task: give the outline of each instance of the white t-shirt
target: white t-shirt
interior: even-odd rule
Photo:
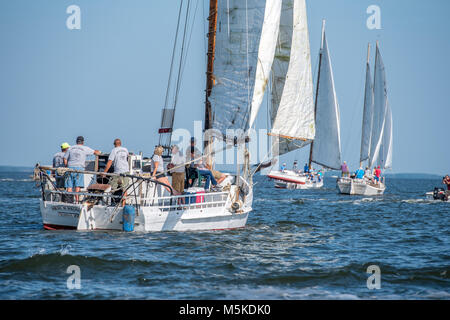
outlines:
[[[181,156],[180,152],[176,152],[178,153],[173,153],[172,156],[171,163],[175,165],[177,168],[171,170],[171,172],[174,172],[181,173],[185,172],[185,168],[183,165],[184,162],[185,164],[185,158]]]
[[[153,162],[153,171],[155,167],[155,162],[159,162],[158,163],[157,171],[155,172],[161,173],[159,172],[164,172],[164,165],[163,158],[160,156],[155,154],[152,158]]]
[[[127,149],[121,146],[119,147],[115,147],[111,152],[108,159],[112,161],[114,166],[114,173],[119,173],[117,174],[125,173],[129,172],[129,168],[128,157],[129,154]]]
[[[67,159],[68,163],[67,167],[79,167],[84,168],[85,166],[86,156],[94,154],[94,150],[86,146],[82,145],[74,145],[76,146],[71,146],[66,152],[64,158]]]

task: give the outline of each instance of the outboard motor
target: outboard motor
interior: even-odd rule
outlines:
[[[436,200],[447,201],[448,198],[447,197],[445,190],[441,188],[438,188],[436,187],[433,192],[433,198]]]

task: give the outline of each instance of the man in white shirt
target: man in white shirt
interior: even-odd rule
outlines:
[[[114,147],[111,152],[108,159],[104,172],[107,173],[113,164],[114,169],[114,173],[119,174],[129,173],[129,165],[128,158],[129,154],[128,150],[124,147],[123,148],[120,139],[114,139]],[[126,190],[130,184],[130,178],[128,177],[114,176],[110,179],[109,183],[113,192],[122,189],[123,193],[123,200],[122,204],[124,207],[126,200]]]
[[[84,171],[85,167],[86,156],[91,155],[99,155],[102,153],[98,150],[94,150],[84,145],[84,137],[78,136],[76,140],[76,145],[70,147],[67,151],[64,156],[64,163],[66,167],[80,171]],[[84,176],[82,173],[78,173],[70,172],[66,177],[65,182],[65,186],[68,192],[72,192],[73,188],[76,192],[80,192],[80,189],[84,187]],[[78,203],[78,196],[76,196],[76,200]]]

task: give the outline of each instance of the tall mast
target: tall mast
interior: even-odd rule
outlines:
[[[320,77],[322,60],[324,43],[325,31],[325,20],[323,20],[322,27],[322,32],[321,45],[319,55],[319,59],[318,74],[316,90],[315,102],[314,115],[314,122],[316,118],[316,117],[318,98],[319,89]],[[310,150],[308,167],[311,167],[312,161],[312,156],[314,141],[312,141],[310,145]]]
[[[214,82],[213,74],[214,68],[215,46],[216,36],[217,18],[217,14],[218,0],[210,0],[210,5],[208,21],[209,21],[209,25],[207,37],[208,37],[207,65],[206,80],[206,88],[205,111],[205,118],[204,129],[205,131],[212,128],[212,115],[211,104],[209,100]],[[208,145],[209,141],[205,140],[204,145],[205,149]]]
[[[370,51],[371,47],[369,42],[368,44],[368,48],[366,64],[366,69],[370,62]],[[367,87],[365,91],[365,96],[364,101],[366,101]],[[360,160],[360,167],[362,167],[362,163]],[[370,162],[370,153],[369,156],[368,162]],[[364,127],[364,120],[362,126]],[[364,129],[362,129],[362,134],[364,131]],[[363,144],[363,141],[360,143]],[[366,82],[366,86],[368,85]],[[361,148],[362,149],[362,145]],[[360,151],[362,152],[362,150]]]

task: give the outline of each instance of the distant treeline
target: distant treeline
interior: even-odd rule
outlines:
[[[33,167],[29,167],[13,166],[0,166],[0,172],[33,172],[34,168]]]

